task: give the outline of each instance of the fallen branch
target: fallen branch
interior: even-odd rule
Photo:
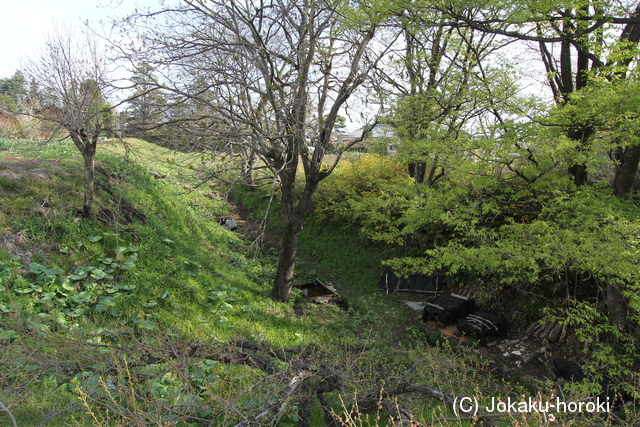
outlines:
[[[5,412],[8,416],[11,422],[13,427],[17,427],[17,423],[13,415],[9,409],[0,401],[0,411],[1,411]]]
[[[365,397],[357,402],[359,407],[370,407],[381,399],[387,399],[391,397],[406,393],[416,393],[439,400],[453,408],[455,400],[454,397],[432,387],[425,385],[410,384],[405,380],[401,380],[400,384],[396,387],[386,388],[379,390],[372,391],[366,394]]]
[[[314,374],[309,371],[303,370],[295,373],[289,382],[286,388],[279,393],[279,399],[267,408],[256,415],[245,420],[236,425],[236,427],[242,427],[254,425],[258,423],[261,425],[277,425],[280,420],[285,413],[287,404],[305,379],[310,377]],[[263,419],[268,417],[273,416],[269,421],[260,421]]]

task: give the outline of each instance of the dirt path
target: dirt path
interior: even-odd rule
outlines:
[[[229,213],[226,218],[233,220],[238,225],[239,233],[249,239],[254,241],[259,240],[259,242],[269,248],[274,248],[279,250],[280,246],[280,242],[278,238],[273,236],[264,226],[263,219],[255,219],[250,211],[243,207],[242,205],[231,198],[227,198],[226,203],[229,208]]]

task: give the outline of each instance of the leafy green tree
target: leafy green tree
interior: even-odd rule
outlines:
[[[338,115],[335,120],[334,128],[334,132],[338,133],[339,134],[345,134],[346,132],[346,118],[343,116]],[[327,118],[327,116],[325,116],[325,121]]]
[[[150,65],[142,63],[136,67],[136,71],[131,79],[133,94],[128,98],[127,103],[126,134],[155,142],[158,138],[158,129],[166,120],[165,115],[168,106],[166,96],[155,86],[144,83],[154,79],[153,74],[153,70]]]
[[[417,182],[432,186],[445,176],[447,170],[458,165],[473,147],[472,133],[480,120],[487,121],[502,121],[500,101],[506,102],[516,89],[508,79],[507,69],[488,65],[492,55],[495,63],[496,52],[501,45],[494,34],[478,31],[450,20],[448,14],[422,3],[412,3],[398,3],[397,24],[401,31],[402,54],[396,63],[395,72],[386,79],[389,89],[398,100],[388,121],[395,127],[400,142],[398,154],[406,159],[409,166],[409,172]]]
[[[570,102],[572,94],[604,80],[627,79],[632,77],[637,58],[637,48],[640,41],[640,4],[633,2],[580,1],[565,2],[529,2],[523,5],[500,1],[480,5],[479,13],[470,13],[474,4],[452,8],[435,6],[455,20],[456,24],[470,27],[480,31],[538,44],[540,56],[547,72],[548,83],[556,103],[560,108]],[[626,175],[638,171],[634,166],[636,155],[633,151],[640,149],[622,145],[620,150],[624,153],[618,157],[620,180],[616,186],[619,192],[628,193],[629,187],[622,189],[624,182],[630,182]],[[566,129],[566,136],[574,141],[578,147],[588,152],[590,142],[596,130],[588,124]],[[568,167],[568,172],[578,187],[588,182],[587,164],[575,163]],[[624,156],[627,150],[632,151]]]
[[[445,271],[453,278],[474,286],[483,302],[499,305],[522,297],[551,305],[546,313],[562,314],[577,329],[576,335],[590,351],[591,362],[601,369],[603,360],[619,354],[614,370],[628,377],[638,362],[640,330],[640,300],[637,295],[640,273],[636,262],[638,206],[618,196],[630,196],[637,173],[638,120],[637,47],[640,21],[635,3],[630,9],[594,2],[530,2],[525,5],[508,2],[474,2],[457,5],[413,2],[409,4],[430,12],[414,18],[405,8],[404,34],[421,34],[411,22],[430,22],[429,35],[410,39],[393,80],[385,81],[402,95],[389,121],[394,124],[408,154],[424,161],[426,185],[412,185],[397,174],[370,186],[341,180],[335,197],[321,191],[317,211],[327,217],[335,217],[359,227],[368,238],[385,244],[389,266],[405,273]],[[547,108],[534,99],[519,97],[517,84],[501,69],[469,53],[469,42],[446,51],[441,46],[453,46],[458,38],[481,33],[536,43],[547,68],[551,91],[555,98],[555,108]],[[587,169],[602,176],[613,171],[613,195],[606,185],[587,185]],[[461,61],[450,74],[448,66],[457,53],[471,55],[466,69]],[[441,74],[446,82],[429,86],[429,76]],[[497,44],[490,44],[487,58],[495,58]],[[435,43],[439,33],[443,39],[451,31],[448,43]],[[456,132],[450,131],[466,117],[469,121]],[[430,61],[437,52],[444,52],[441,62]],[[466,101],[457,109],[454,93]],[[437,74],[427,66],[438,63]],[[532,320],[542,313],[531,312]]]
[[[24,75],[21,71],[17,71],[12,77],[8,78],[0,79],[0,108],[13,112],[18,112],[22,110],[24,105],[27,100],[28,92]]]
[[[566,105],[550,117],[550,124],[561,127],[566,130],[582,127],[592,128],[592,136],[584,143],[588,144],[588,152],[583,146],[577,155],[583,154],[585,165],[591,164],[591,169],[595,171],[600,170],[613,169],[612,186],[615,194],[619,196],[631,197],[636,179],[640,157],[640,128],[638,124],[638,113],[640,106],[640,82],[626,79],[622,80],[617,79],[610,81],[604,80],[599,84],[594,83],[580,91],[573,93]],[[608,158],[611,162],[604,162],[602,158]],[[613,161],[613,167],[608,166]]]

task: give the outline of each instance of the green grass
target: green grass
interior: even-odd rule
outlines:
[[[121,272],[112,282],[123,287],[135,287],[131,292],[119,292],[114,312],[94,312],[95,305],[87,304],[87,314],[81,318],[52,321],[50,327],[65,333],[77,328],[96,328],[103,324],[114,323],[150,331],[159,331],[171,327],[192,338],[226,341],[232,338],[259,339],[276,347],[293,347],[307,344],[311,338],[308,321],[291,321],[289,314],[293,304],[277,304],[268,299],[269,279],[273,271],[273,258],[255,259],[247,241],[217,225],[216,219],[225,210],[220,201],[203,196],[200,191],[185,191],[178,179],[156,180],[147,171],[151,168],[163,174],[172,169],[170,152],[134,140],[128,160],[123,160],[116,146],[98,155],[98,185],[96,209],[116,211],[117,205],[127,203],[145,214],[146,221],[129,223],[120,219],[107,223],[77,218],[76,209],[81,203],[81,164],[76,153],[67,158],[61,143],[36,152],[17,144],[11,153],[27,159],[49,159],[61,154],[61,159],[52,164],[45,163],[49,173],[38,175],[32,165],[22,165],[19,179],[0,177],[0,195],[3,201],[0,213],[0,228],[14,240],[18,253],[31,255],[31,261],[63,269],[61,276],[70,276],[79,267],[97,265],[100,258],[113,257],[117,247],[138,247],[135,268]],[[17,296],[11,287],[35,282],[34,274],[14,275],[0,293],[0,300],[8,310],[47,325],[47,317],[55,318],[59,315],[33,302],[36,292]],[[29,420],[27,403],[17,413],[19,420]],[[3,250],[0,259],[7,262],[10,254]],[[37,393],[32,395],[35,402],[42,398]],[[105,188],[118,195],[115,199]]]
[[[326,394],[334,409],[349,408],[354,398],[403,378],[416,384],[428,384],[448,393],[478,396],[514,391],[513,384],[501,385],[484,373],[486,366],[466,348],[445,342],[429,347],[415,315],[396,297],[383,296],[376,288],[383,253],[337,223],[307,220],[301,239],[301,257],[296,269],[296,281],[301,284],[316,277],[335,284],[339,293],[347,299],[350,308],[312,305],[296,293],[287,304],[273,302],[269,297],[278,251],[264,247],[258,252],[244,236],[222,229],[216,219],[227,212],[222,200],[209,197],[217,190],[194,180],[193,171],[182,163],[200,160],[140,141],[130,140],[127,149],[114,141],[99,145],[96,211],[114,214],[107,219],[91,221],[77,217],[82,198],[82,167],[79,155],[67,141],[42,146],[12,142],[5,153],[11,156],[0,160],[14,175],[0,173],[0,238],[9,243],[0,254],[0,402],[8,406],[20,426],[39,425],[45,417],[65,408],[71,409],[51,418],[46,425],[134,425],[144,416],[157,425],[204,425],[177,421],[166,406],[196,404],[206,419],[215,410],[225,414],[215,425],[239,422],[238,414],[252,414],[280,396],[297,359],[336,374],[342,384],[340,390]],[[177,357],[193,344],[231,352],[235,346],[220,344],[239,340],[296,355],[289,364],[274,356],[269,359],[280,371],[270,376],[249,365],[217,362],[203,357]],[[418,398],[399,401],[424,420],[454,416],[450,409],[434,399]],[[259,217],[267,195],[260,191],[236,195]],[[135,366],[142,354],[162,354],[171,348],[176,361]],[[361,425],[387,425],[384,414],[363,414]],[[295,425],[295,400],[285,410],[280,425]],[[323,425],[322,410],[315,399],[312,405],[312,425]],[[83,368],[80,372],[69,373],[59,361],[67,361]],[[272,212],[272,234],[277,235],[277,204]],[[130,222],[124,213],[134,210],[144,215]],[[148,170],[169,175],[166,179],[155,179]],[[8,425],[8,418],[0,411],[0,426]],[[17,267],[28,259],[34,264]]]
[[[67,161],[56,164],[56,172],[47,179],[26,178],[1,187],[12,201],[3,205],[3,211],[10,214],[1,226],[21,233],[30,244],[41,248],[52,266],[60,267],[69,272],[78,266],[94,264],[98,258],[112,256],[116,246],[134,245],[139,248],[136,268],[119,278],[118,282],[123,285],[135,285],[138,291],[123,298],[121,309],[126,312],[155,301],[157,305],[141,311],[140,316],[153,317],[159,325],[176,325],[186,331],[205,331],[221,339],[228,339],[235,329],[248,330],[252,329],[244,314],[251,306],[253,318],[259,313],[285,313],[291,306],[272,303],[266,297],[273,259],[254,259],[246,241],[217,225],[216,219],[224,210],[219,201],[209,199],[196,191],[186,191],[176,182],[169,180],[157,180],[147,173],[146,167],[153,166],[155,170],[162,170],[164,159],[155,155],[165,150],[138,143],[144,149],[130,156],[130,162],[109,153],[103,153],[97,161],[98,169],[105,171],[96,178],[104,185],[120,191],[116,201],[107,193],[98,189],[97,208],[113,210],[118,203],[126,202],[146,214],[146,221],[127,224],[117,221],[106,224],[77,218],[72,207],[79,205],[82,188],[69,183],[79,182],[81,172],[79,162]],[[211,301],[211,294],[224,287],[235,290],[228,295],[234,300],[233,308],[223,313],[207,306]],[[305,326],[293,326],[288,322],[280,322],[285,331],[272,326],[267,337],[272,337],[274,345],[291,345],[285,338],[301,331]],[[32,209],[41,200],[47,200],[50,207],[40,216],[32,214]],[[227,327],[217,322],[222,318],[238,317]],[[143,166],[133,160],[143,155],[151,163]],[[92,243],[86,239],[91,235],[102,236],[101,240]],[[63,199],[56,199],[57,194],[66,195]],[[159,305],[168,308],[159,312]],[[294,328],[290,334],[287,328]]]

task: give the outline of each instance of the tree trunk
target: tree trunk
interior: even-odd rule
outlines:
[[[438,165],[438,158],[439,157],[435,156],[433,164],[430,169],[429,174],[427,180],[427,184],[430,188],[434,186],[439,179],[443,176],[445,172],[444,167]]]
[[[640,160],[640,145],[636,145],[628,148],[620,148],[616,150],[616,159],[619,163],[616,165],[613,186],[615,195],[620,196],[629,195],[632,191],[638,172],[638,168]]]
[[[293,286],[294,272],[297,250],[299,234],[301,229],[302,219],[297,217],[296,213],[288,215],[284,215],[284,224],[282,229],[281,246],[277,270],[271,294],[272,299],[285,303],[288,299]]]
[[[606,286],[606,304],[612,320],[619,328],[625,326],[628,320],[628,303],[619,286],[608,282]]]
[[[83,154],[84,162],[84,189],[83,212],[83,217],[92,219],[95,217],[94,208],[94,192],[95,170],[95,156],[96,152],[95,145],[91,146],[88,146]]]
[[[283,223],[280,253],[274,284],[270,296],[277,301],[284,302],[288,300],[293,284],[295,263],[296,259],[299,235],[305,217],[311,205],[311,201],[321,179],[321,173],[317,171],[310,171],[305,178],[305,187],[296,204],[296,176],[298,161],[298,157],[296,153],[281,173],[282,205],[282,215]]]
[[[93,207],[94,203],[94,189],[95,167],[95,157],[97,149],[97,136],[91,139],[83,132],[72,130],[69,132],[73,142],[82,155],[84,160],[84,189],[83,212],[83,217],[93,219],[95,215]]]
[[[297,252],[299,233],[302,228],[303,213],[296,204],[295,189],[298,159],[297,154],[292,154],[293,158],[288,163],[284,170],[280,173],[282,198],[281,202],[282,206],[282,216],[283,222],[279,260],[271,296],[275,301],[285,302],[288,300],[293,284],[295,263]]]
[[[255,180],[255,170],[257,161],[256,156],[256,152],[250,147],[241,147],[240,152],[241,172],[244,184],[251,190],[255,189],[256,185]],[[233,145],[231,145],[231,149],[233,149]]]
[[[426,171],[426,162],[421,160],[415,160],[410,162],[408,166],[408,172],[410,177],[413,178],[416,183],[420,184],[424,182],[425,175]]]
[[[594,129],[588,126],[583,126],[585,127],[569,130],[568,137],[573,140],[579,142],[580,146],[577,150],[581,151],[587,147],[588,141],[591,136],[594,132]],[[568,168],[568,173],[572,178],[577,187],[587,184],[588,178],[587,166],[584,164],[574,164]]]
[[[587,183],[588,175],[586,165],[582,164],[576,164],[569,167],[568,172],[572,177],[575,185],[579,187]]]

